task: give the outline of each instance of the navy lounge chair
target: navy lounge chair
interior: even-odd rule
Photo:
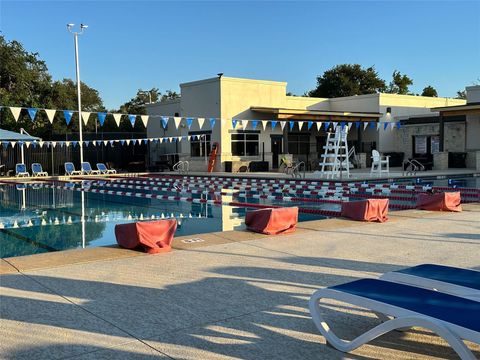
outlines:
[[[386,273],[380,277],[380,279],[400,283],[417,286],[471,299],[480,301],[480,271],[455,267],[446,266],[434,264],[422,264],[420,265]]]
[[[378,337],[393,330],[414,327],[421,327],[431,330],[446,340],[463,360],[472,360],[477,359],[461,339],[466,340],[480,344],[480,302],[435,291],[407,285],[376,279],[362,279],[348,283],[318,290],[312,296],[309,302],[310,312],[316,326],[329,343],[340,351],[349,352]],[[323,318],[320,308],[320,302],[321,298],[328,298],[369,309],[377,313],[393,318],[388,320],[350,341],[344,340],[336,336]]]
[[[43,170],[42,165],[39,163],[32,163],[31,167],[32,171],[32,175],[35,177],[42,176],[48,176],[48,173],[44,171]]]
[[[97,166],[96,164],[98,171],[102,174],[115,174],[117,173],[115,169],[108,169],[104,163],[97,163]]]
[[[65,170],[65,174],[68,175],[80,175],[83,173],[79,170],[75,170],[74,164],[71,162],[67,162],[64,164]]]
[[[15,167],[16,177],[28,177],[31,175],[27,172],[26,168],[26,165],[22,163],[17,163]]]
[[[81,169],[83,174],[90,175],[96,175],[100,174],[100,171],[98,170],[93,170],[89,162],[82,162],[81,165]]]

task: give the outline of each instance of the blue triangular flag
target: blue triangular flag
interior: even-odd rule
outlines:
[[[328,129],[330,125],[330,122],[325,122],[325,130],[329,130]]]
[[[35,108],[28,108],[27,110],[30,117],[33,122],[35,120],[36,112],[37,114],[37,109]]]
[[[120,140],[121,145],[124,145],[125,141],[126,140],[121,139],[123,140]]]
[[[234,130],[236,128],[237,120],[236,119],[232,119],[232,126]]]
[[[307,129],[310,130],[313,125],[313,121],[308,121],[307,126],[308,124]]]
[[[2,144],[3,147],[6,148],[8,147],[9,143],[8,141],[3,141]]]
[[[397,125],[397,129],[400,129],[401,128],[401,124],[402,123],[398,122],[395,124]]]
[[[375,122],[370,122],[370,124],[369,124],[371,128],[375,128]]]
[[[211,128],[213,129],[214,125],[215,127],[216,120],[215,118],[211,118],[209,119]]]
[[[293,131],[294,123],[293,121],[289,121],[289,125],[291,131],[292,129]]]
[[[113,147],[114,142],[115,141],[111,140],[109,142],[112,147]]]
[[[386,122],[384,124],[384,130],[386,130],[389,124],[390,123]]]
[[[59,141],[58,144],[61,146],[59,147],[63,147],[64,146],[64,142],[63,141]]]
[[[272,130],[275,128],[278,122],[279,121],[272,120],[271,122]]]
[[[186,118],[186,123],[188,127],[189,130],[191,127],[193,122],[193,118],[189,117],[190,118]]]
[[[136,115],[134,115],[130,114],[129,116],[128,114],[128,117],[131,123],[132,127],[134,127],[136,118]]]
[[[67,126],[68,126],[71,120],[73,113],[73,111],[68,110],[64,110],[63,112]]]
[[[99,122],[100,126],[103,126],[107,114],[104,112],[99,112],[97,115]]]
[[[77,141],[73,141],[71,142],[74,148],[75,147],[76,147],[78,143]]]
[[[358,130],[359,128],[361,123],[359,122],[361,121],[357,121],[356,123],[355,121],[356,127]]]
[[[255,130],[258,124],[258,121],[256,120],[252,120],[251,122],[253,130],[254,128]]]
[[[340,122],[341,129],[343,130],[346,124],[345,122]]]
[[[164,116],[163,115],[161,119],[163,128],[166,129],[168,125],[168,123],[169,117]]]
[[[88,147],[90,142],[91,141],[84,141],[85,146]]]

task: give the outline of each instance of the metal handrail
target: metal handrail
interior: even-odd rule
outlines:
[[[174,172],[175,171],[181,173],[188,173],[189,171],[189,162],[187,161],[178,161],[178,162],[174,164],[172,168]]]
[[[403,175],[416,175],[417,170],[418,171],[425,171],[425,166],[418,161],[414,159],[410,159],[409,161],[408,159],[403,161]],[[406,168],[407,170],[409,165],[412,169],[410,171],[406,170]]]
[[[305,164],[303,161],[301,161],[292,168],[292,170],[291,174],[293,178],[296,178],[297,176],[301,178],[300,169],[300,168],[303,164],[303,178],[305,178],[306,165]]]

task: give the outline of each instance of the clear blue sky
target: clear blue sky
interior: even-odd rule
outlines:
[[[436,87],[440,96],[455,96],[456,92],[480,79],[480,1],[423,1],[381,2],[367,1],[251,2],[175,1],[10,1],[0,0],[0,28],[6,39],[21,41],[29,51],[36,52],[45,60],[54,79],[74,78],[73,38],[64,27],[68,22],[89,24],[89,28],[80,39],[81,80],[99,90],[107,108],[115,108],[135,95],[137,89],[157,87],[162,91],[166,89],[179,90],[179,83],[211,77],[222,71],[227,76],[287,81],[289,91],[299,95],[315,87],[317,75],[339,63],[358,63],[364,66],[374,65],[382,78],[390,81],[393,70],[397,69],[414,79],[412,90],[419,93],[427,84]]]

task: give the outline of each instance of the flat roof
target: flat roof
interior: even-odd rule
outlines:
[[[480,102],[474,102],[472,103],[468,103],[464,105],[449,106],[443,107],[437,107],[431,108],[431,111],[438,112],[445,115],[448,114],[452,115],[467,114],[480,114]]]
[[[357,112],[337,111],[315,110],[305,110],[270,107],[264,107],[252,106],[249,110],[261,113],[277,115],[278,119],[302,120],[335,121],[344,121],[348,120],[363,121],[377,121],[384,114],[375,112]]]

